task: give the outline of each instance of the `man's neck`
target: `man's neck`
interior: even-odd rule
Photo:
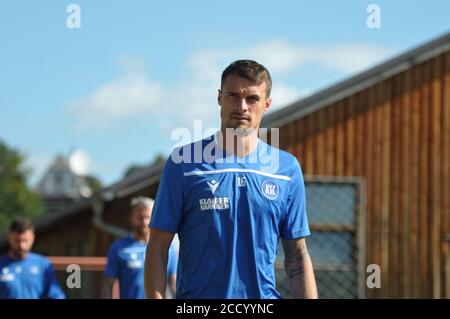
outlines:
[[[249,133],[245,134],[233,132],[233,130],[222,129],[222,130],[218,132],[217,141],[218,145],[228,153],[233,154],[239,157],[244,157],[256,150],[258,145],[258,139],[257,130],[251,130]]]
[[[133,238],[143,243],[147,243],[148,242],[149,234],[145,234],[137,232],[133,232]]]
[[[10,250],[8,253],[8,255],[11,259],[16,260],[23,260],[27,258],[28,254],[28,253],[24,255],[23,256],[19,254],[15,254],[14,252]]]

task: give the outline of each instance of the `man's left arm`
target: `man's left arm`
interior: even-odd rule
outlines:
[[[307,250],[306,245],[305,238],[289,239],[282,239],[282,243],[285,256],[285,261],[284,263],[292,294],[294,298],[303,299],[317,299],[318,297],[312,262]]]
[[[46,293],[47,291],[45,298],[52,299],[65,299],[65,294],[62,289],[56,277],[56,275],[51,264],[48,264],[47,267],[45,274],[46,277],[45,280],[47,286],[46,289]]]

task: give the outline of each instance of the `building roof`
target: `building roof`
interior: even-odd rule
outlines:
[[[95,201],[100,198],[102,201],[107,202],[125,197],[157,183],[160,178],[164,164],[164,162],[160,161],[153,165],[139,171],[139,173],[133,174],[109,186],[104,188],[96,193],[90,198],[78,201],[65,211],[58,213],[50,214],[46,214],[38,218],[35,222],[35,229],[37,234],[41,232],[56,226],[60,222],[65,219],[75,215],[86,214],[92,213],[92,207]],[[0,232],[0,249],[5,246],[7,239],[7,231]]]
[[[289,123],[354,94],[384,80],[445,52],[450,50],[450,32],[449,32],[437,38],[367,70],[309,96],[272,113],[267,114],[262,120],[261,127],[271,128],[280,127]]]
[[[81,176],[76,174],[71,167],[68,159],[62,155],[57,155],[55,159],[40,180],[36,188],[37,193],[45,200],[50,199],[66,199],[73,200],[88,197],[92,195],[92,191],[88,185],[85,176]]]

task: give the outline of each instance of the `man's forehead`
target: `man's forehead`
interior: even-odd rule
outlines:
[[[229,75],[225,81],[223,89],[226,92],[232,92],[249,94],[250,93],[256,94],[265,92],[266,88],[266,83],[264,82],[258,84],[243,77],[235,75]]]
[[[138,205],[132,209],[132,213],[140,213],[138,214],[147,213],[151,213],[153,206],[154,205]]]
[[[34,236],[34,231],[32,230],[27,230],[23,232],[18,232],[14,231],[10,232],[10,236],[17,238],[21,238],[25,237]]]

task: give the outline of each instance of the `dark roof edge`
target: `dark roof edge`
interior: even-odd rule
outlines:
[[[140,172],[127,177],[120,181],[115,183],[110,186],[103,189],[99,192],[105,200],[110,200],[114,198],[121,198],[130,194],[153,184],[158,181],[164,167],[166,161],[162,161]]]
[[[262,122],[261,127],[273,128],[282,126],[323,108],[324,107],[351,95],[406,70],[431,58],[450,50],[450,32],[449,32],[437,38],[378,65],[338,83],[322,90],[312,95],[279,110],[264,117]]]
[[[35,222],[35,228],[37,235],[40,232],[52,227],[62,220],[69,217],[78,215],[93,205],[96,199],[100,198],[104,201],[109,201],[117,198],[121,198],[133,193],[153,184],[158,181],[164,166],[164,162],[152,166],[140,173],[134,174],[97,192],[90,198],[79,201],[65,211],[57,214],[45,214],[39,217]],[[0,234],[0,247],[6,243],[8,231],[2,231]]]

